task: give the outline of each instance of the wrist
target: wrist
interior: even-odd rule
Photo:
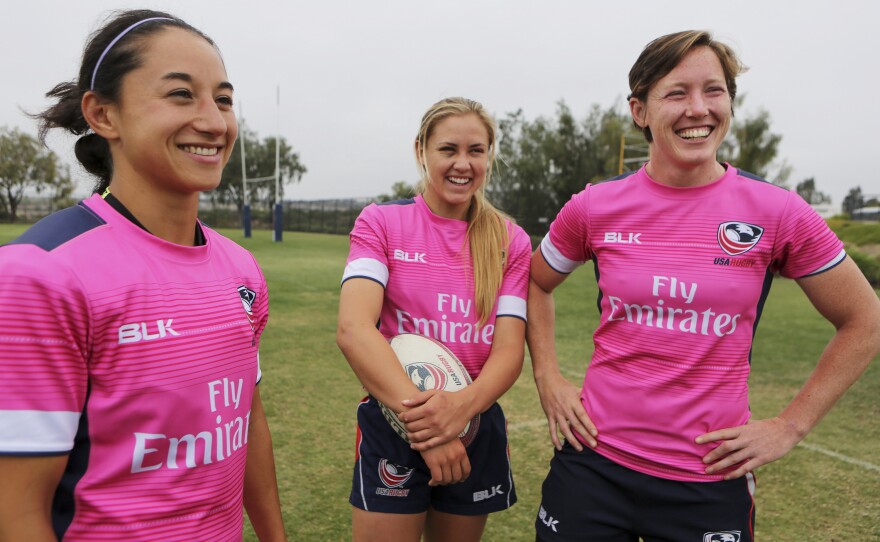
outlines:
[[[784,431],[794,439],[795,443],[799,442],[809,433],[809,429],[806,424],[798,423],[798,421],[794,419],[789,419],[782,415],[778,416],[778,418],[783,423]]]
[[[561,372],[559,369],[558,364],[554,363],[543,366],[540,369],[533,366],[533,373],[534,381],[539,385],[544,381],[550,380],[561,376]]]

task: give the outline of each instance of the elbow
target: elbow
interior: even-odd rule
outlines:
[[[344,353],[352,342],[351,333],[350,327],[346,326],[341,322],[340,322],[337,328],[336,337],[336,344],[339,349]]]
[[[357,344],[362,343],[364,339],[362,333],[365,328],[363,324],[359,324],[351,319],[340,318],[337,325],[336,340],[337,347],[345,354],[355,348]]]

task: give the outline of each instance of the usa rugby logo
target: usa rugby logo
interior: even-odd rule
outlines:
[[[741,531],[723,531],[719,532],[704,533],[703,542],[740,542],[741,538]]]
[[[384,458],[380,460],[378,470],[381,482],[388,488],[398,488],[406,483],[412,475],[413,469],[390,463]]]
[[[433,364],[420,362],[412,364],[406,365],[406,371],[414,385],[416,385],[420,391],[433,390],[441,390],[445,389],[447,376],[445,371]]]
[[[252,290],[241,284],[237,289],[241,299],[242,304],[247,316],[249,322],[253,330],[254,321],[253,318],[252,305],[256,297],[256,293]]]
[[[756,225],[742,222],[724,222],[719,225],[717,237],[720,246],[724,252],[731,256],[737,256],[745,253],[752,249],[758,242],[761,238],[764,232],[764,228]]]

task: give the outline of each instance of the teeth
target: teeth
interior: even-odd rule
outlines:
[[[207,148],[205,147],[198,147],[189,145],[191,146],[181,146],[180,148],[186,152],[198,155],[207,156],[215,156],[218,152],[218,148],[214,147]]]
[[[462,185],[466,184],[471,180],[467,178],[453,177],[447,177],[447,179],[451,182],[455,184]]]
[[[676,133],[681,137],[687,139],[693,139],[707,137],[711,130],[707,127],[701,127],[699,128],[684,129]]]

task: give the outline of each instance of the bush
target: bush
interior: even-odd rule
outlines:
[[[880,287],[880,261],[875,257],[863,253],[852,247],[847,247],[847,253],[854,261],[872,286],[876,287]]]
[[[873,244],[880,244],[880,224],[873,222],[860,222],[837,218],[827,219],[828,226],[837,234],[840,239],[849,244],[853,244],[859,246]]]

